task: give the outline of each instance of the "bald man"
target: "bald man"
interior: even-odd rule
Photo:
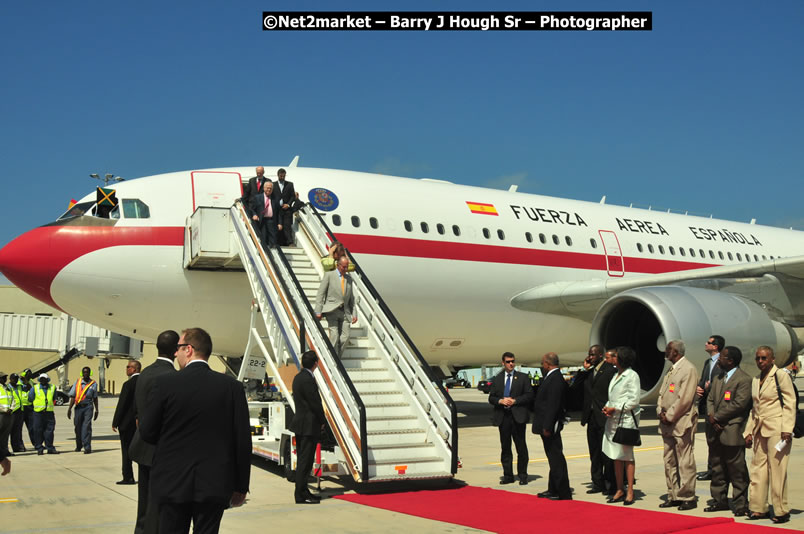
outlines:
[[[247,207],[253,197],[263,192],[265,181],[271,181],[264,177],[264,168],[261,166],[257,166],[255,170],[256,176],[250,178],[246,186],[244,187],[242,199],[242,203]]]
[[[563,427],[566,413],[566,399],[568,387],[560,371],[558,354],[551,352],[544,355],[542,359],[542,372],[543,378],[537,391],[534,406],[534,412],[532,432],[541,436],[550,469],[547,490],[538,494],[538,496],[555,500],[571,500],[572,496],[569,481],[567,465],[563,452],[563,445],[560,433]]]

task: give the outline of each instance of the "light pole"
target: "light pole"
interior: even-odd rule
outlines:
[[[126,180],[122,177],[113,175],[114,174],[106,173],[102,179],[98,173],[93,173],[89,175],[91,178],[100,180],[104,182],[104,187],[108,186],[109,182],[120,182]]]

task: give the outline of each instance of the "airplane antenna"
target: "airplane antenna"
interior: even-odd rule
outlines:
[[[288,166],[288,167],[293,168],[298,166],[299,156],[300,155],[296,155]]]
[[[605,204],[606,202],[606,195],[605,195],[601,198],[600,203],[601,204]]]
[[[509,187],[509,192],[517,192],[518,186],[519,185],[513,184]]]

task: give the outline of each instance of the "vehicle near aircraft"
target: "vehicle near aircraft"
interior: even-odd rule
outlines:
[[[800,231],[461,185],[440,180],[401,178],[358,172],[292,166],[286,174],[302,197],[316,207],[341,242],[361,264],[429,363],[445,370],[496,362],[502,350],[512,350],[524,364],[534,363],[549,349],[562,355],[562,364],[580,364],[590,343],[634,346],[646,400],[652,399],[665,367],[663,352],[666,340],[684,339],[697,366],[707,356],[696,347],[714,331],[748,351],[763,343],[776,348],[778,364],[790,362],[801,348],[796,330],[804,321],[804,235]],[[119,205],[107,218],[94,217],[97,194],[93,190],[57,220],[23,234],[0,250],[0,271],[20,288],[46,303],[81,319],[141,339],[151,340],[166,327],[193,324],[208,326],[218,353],[240,357],[245,346],[241,325],[248,323],[248,284],[241,272],[188,270],[184,264],[186,221],[199,205],[231,203],[240,193],[241,183],[254,175],[253,168],[229,168],[168,173],[114,184]],[[266,176],[275,176],[278,167],[266,167]]]

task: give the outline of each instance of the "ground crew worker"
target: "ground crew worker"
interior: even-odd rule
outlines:
[[[22,404],[22,418],[27,430],[30,442],[33,446],[34,440],[34,419],[32,402],[28,396],[29,393],[35,385],[32,375],[31,369],[25,369],[20,375],[20,380]]]
[[[25,447],[22,438],[23,412],[23,397],[28,397],[23,393],[21,384],[19,382],[19,375],[12,373],[9,377],[9,386],[13,393],[16,401],[16,406],[13,412],[13,419],[10,440],[13,452],[25,452]]]
[[[98,408],[97,383],[91,377],[91,371],[90,367],[83,367],[82,372],[82,377],[76,381],[69,392],[70,402],[67,413],[68,420],[70,419],[73,406],[75,406],[75,417],[74,421],[76,445],[75,452],[80,452],[83,447],[85,455],[91,453],[92,423],[94,406],[94,421],[98,416]]]
[[[43,373],[39,377],[39,384],[35,385],[28,394],[28,398],[33,403],[34,423],[34,438],[33,443],[39,455],[43,455],[46,447],[49,454],[59,454],[53,445],[55,424],[54,401],[55,386],[49,384],[50,379],[48,375]]]
[[[8,442],[13,423],[13,412],[16,406],[16,400],[12,390],[6,383],[7,379],[7,374],[0,371],[0,455],[4,457],[13,456],[8,449]]]

